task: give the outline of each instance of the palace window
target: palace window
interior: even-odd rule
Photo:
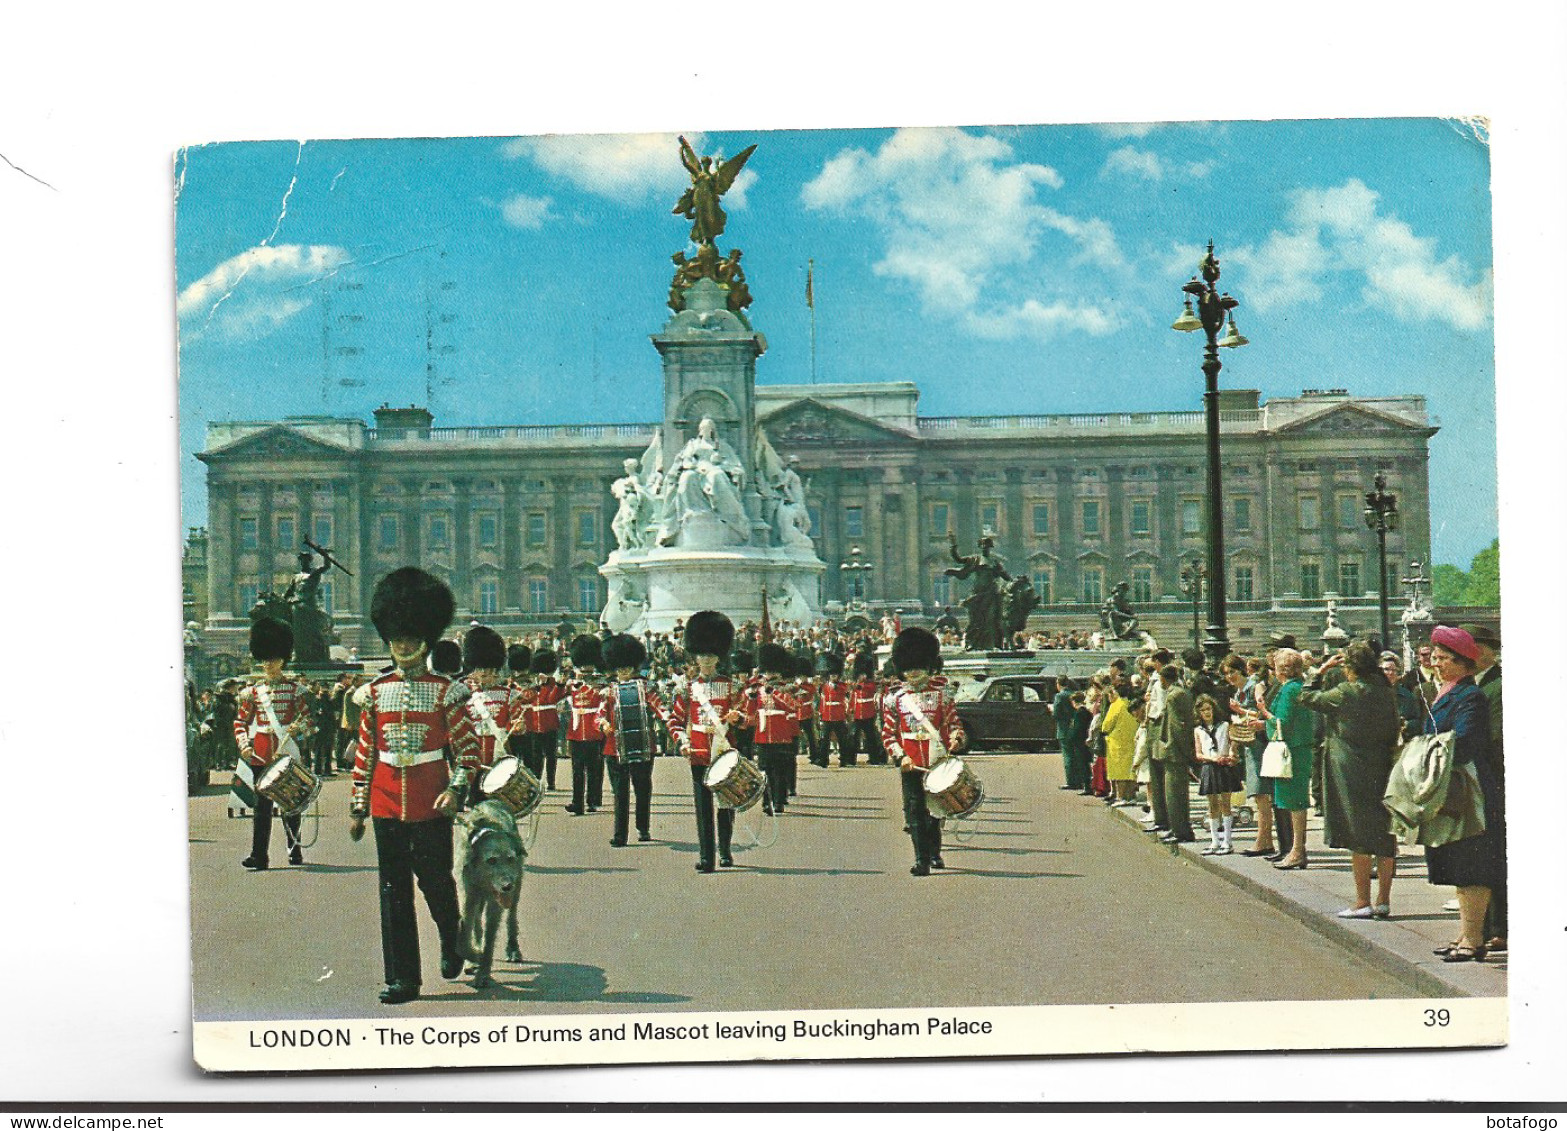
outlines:
[[[951,604],[951,578],[944,574],[939,572],[932,577],[932,592],[934,604],[939,607],[945,607]]]
[[[1135,536],[1148,536],[1151,532],[1151,501],[1146,499],[1138,499],[1132,501],[1130,505],[1130,526],[1131,534]]]
[[[276,520],[276,546],[282,550],[294,550],[297,541],[295,519],[290,516],[279,516]]]
[[[428,521],[429,548],[434,549],[445,549],[449,547],[450,541],[450,534],[448,520],[443,516],[432,516]]]
[[[1031,508],[1032,516],[1032,529],[1035,536],[1044,537],[1050,535],[1050,508],[1048,503],[1034,503]]]
[[[1000,504],[995,502],[984,502],[980,507],[981,528],[997,535],[1002,533],[1000,521]]]
[[[239,520],[240,546],[241,550],[254,550],[258,548],[259,542],[259,529],[258,520],[253,516],[242,516]]]
[[[596,512],[585,510],[577,511],[577,544],[587,546],[594,545],[597,541],[597,516]]]
[[[1150,603],[1153,599],[1153,567],[1146,565],[1133,566],[1131,577],[1131,598],[1134,602],[1143,603]]]
[[[1100,510],[1100,502],[1096,500],[1084,500],[1081,505],[1081,526],[1082,534],[1086,536],[1097,536],[1101,533]]]
[[[936,502],[931,504],[930,515],[931,535],[941,537],[946,537],[950,530],[950,505],[945,502]]]
[[[312,538],[318,545],[329,548],[333,545],[333,523],[331,514],[315,514],[312,518]]]
[[[1320,528],[1320,499],[1314,495],[1303,495],[1298,497],[1298,524],[1301,530],[1315,530]]]
[[[1245,496],[1234,498],[1233,503],[1234,530],[1238,532],[1248,532],[1252,529],[1251,508],[1251,499]]]
[[[1252,566],[1238,566],[1233,569],[1234,585],[1234,599],[1241,601],[1249,601],[1254,599],[1254,578]]]
[[[1132,468],[1129,476],[1134,479],[1146,479],[1150,477],[1150,468],[1145,465],[1139,465]]]
[[[864,508],[857,505],[845,506],[844,513],[844,536],[851,538],[864,537]]]
[[[239,607],[236,611],[241,615],[246,615],[255,604],[259,595],[259,586],[254,583],[244,583],[239,586]]]
[[[819,507],[815,504],[807,503],[807,511],[811,526],[811,535],[813,539],[820,539],[822,531],[822,521]]]
[[[599,586],[596,578],[583,577],[577,580],[578,605],[579,611],[586,613],[597,613],[599,609]]]
[[[1192,499],[1182,500],[1181,509],[1181,527],[1183,535],[1195,535],[1202,533],[1202,504],[1200,500]]]
[[[1081,579],[1081,598],[1084,603],[1097,605],[1103,601],[1103,568],[1096,566],[1083,568]]]
[[[1339,579],[1338,592],[1347,597],[1355,597],[1362,595],[1361,582],[1361,571],[1360,562],[1355,560],[1341,560],[1339,564]]]
[[[1361,523],[1361,509],[1360,500],[1357,495],[1345,493],[1337,496],[1338,525],[1340,529],[1357,529]]]
[[[499,587],[496,579],[491,578],[478,581],[478,613],[492,615],[500,612]]]
[[[542,512],[529,512],[526,519],[527,543],[530,547],[541,547],[547,545],[547,516]]]
[[[499,540],[499,530],[498,515],[493,512],[482,512],[477,515],[477,527],[478,545],[482,548],[495,548]]]
[[[1031,575],[1032,584],[1043,604],[1049,604],[1052,599],[1051,591],[1052,583],[1052,572],[1048,569],[1040,568],[1033,571]]]
[[[378,520],[378,548],[383,551],[395,551],[399,543],[399,520],[396,514],[381,514]]]
[[[1321,574],[1320,563],[1313,561],[1300,561],[1300,584],[1301,596],[1306,599],[1316,599],[1321,597]]]
[[[545,614],[548,610],[548,584],[547,579],[540,577],[530,577],[527,583],[527,587],[529,598],[529,608],[533,614]]]

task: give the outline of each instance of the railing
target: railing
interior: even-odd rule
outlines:
[[[1045,431],[1063,429],[1158,431],[1173,428],[1200,428],[1206,419],[1202,411],[1185,412],[968,416],[920,417],[917,422],[919,431]],[[1260,409],[1220,411],[1221,424],[1257,426],[1263,420]]]
[[[460,443],[474,441],[516,441],[524,443],[555,443],[566,440],[603,440],[618,443],[646,443],[659,425],[648,423],[630,424],[532,425],[441,427],[428,429],[428,442],[445,443]],[[427,440],[421,432],[410,429],[369,429],[366,433],[367,442],[392,442],[410,439]]]

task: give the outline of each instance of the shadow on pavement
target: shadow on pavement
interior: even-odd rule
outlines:
[[[496,981],[482,990],[473,990],[471,986],[456,987],[452,992],[423,995],[428,1000],[453,1001],[467,999],[490,1001],[595,1002],[651,1004],[676,1004],[692,1000],[684,995],[646,991],[609,991],[605,971],[600,967],[575,963],[525,963],[519,969],[511,964],[498,965],[492,975]]]
[[[559,867],[537,866],[529,864],[525,870],[529,873],[544,875],[573,875],[623,873],[638,871],[633,867],[612,867],[608,866],[594,867]]]
[[[944,875],[971,875],[995,878],[1029,879],[1048,878],[1083,878],[1082,874],[1074,873],[1061,873],[1030,871],[998,871],[949,865],[944,871]]]

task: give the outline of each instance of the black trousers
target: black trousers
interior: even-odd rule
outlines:
[[[714,866],[716,855],[730,856],[734,816],[734,809],[718,807],[712,792],[704,783],[708,766],[690,765],[699,845],[699,861],[705,866]],[[715,854],[715,823],[717,844]]]
[[[603,742],[570,740],[569,744],[572,770],[573,790],[572,807],[581,813],[588,808],[597,809],[602,803],[604,769]]]
[[[1170,829],[1170,819],[1167,807],[1166,762],[1150,758],[1148,764],[1150,776],[1147,791],[1154,827],[1162,829]]]
[[[443,958],[456,956],[460,916],[453,868],[452,821],[441,816],[427,821],[407,822],[391,818],[373,818],[380,883],[380,913],[385,978],[388,984],[420,985],[422,981],[418,931],[413,896],[415,878],[438,931]]]
[[[509,751],[518,757],[534,776],[541,781],[545,781],[544,751],[540,742],[542,735],[530,733],[519,733],[513,736],[508,743]]]
[[[258,791],[256,795],[256,804],[253,814],[251,860],[263,863],[268,862],[268,857],[273,815],[275,808],[273,802]],[[300,843],[300,816],[282,817],[287,845],[291,853]]]
[[[613,839],[619,843],[628,840],[631,795],[634,788],[636,812],[636,826],[639,833],[646,834],[650,832],[650,815],[653,763],[651,759],[634,762],[624,762],[619,758],[604,758],[612,791],[614,806]]]
[[[534,757],[542,768],[534,770],[536,776],[545,781],[550,790],[556,789],[556,776],[558,757],[559,731],[554,730],[535,733],[529,736],[534,749]]]
[[[866,755],[867,763],[875,765],[886,765],[888,761],[887,756],[882,746],[875,719],[859,719],[854,722],[853,727],[856,738],[856,751]]]
[[[821,764],[826,765],[829,759],[831,739],[835,735],[838,741],[839,759],[839,766],[853,766],[856,762],[856,750],[845,721],[821,722],[822,731],[821,750]]]
[[[756,747],[758,764],[766,776],[764,799],[768,812],[782,812],[786,805],[789,792],[789,770],[796,761],[794,746],[786,744],[761,744]]]
[[[930,814],[925,798],[924,783],[924,774],[917,771],[900,772],[904,816],[914,848],[916,866],[928,868],[933,858],[941,854],[941,826],[939,820]]]

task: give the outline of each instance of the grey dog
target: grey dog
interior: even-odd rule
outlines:
[[[507,962],[522,962],[519,945],[517,899],[527,854],[512,811],[500,800],[484,800],[459,819],[463,834],[459,848],[460,870],[463,891],[461,933],[461,951],[475,965],[473,986],[480,989],[490,984],[490,972],[502,914],[507,918]]]

